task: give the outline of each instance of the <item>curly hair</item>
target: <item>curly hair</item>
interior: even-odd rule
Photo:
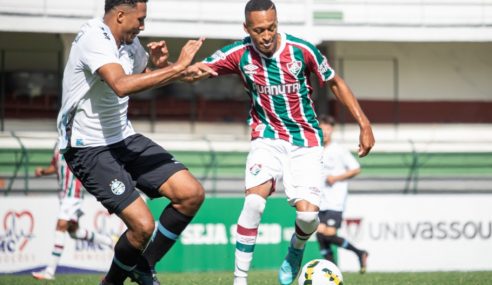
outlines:
[[[148,3],[146,2],[149,0],[105,0],[105,13],[107,13],[115,7],[121,5],[128,5],[132,7],[135,7],[138,2]]]

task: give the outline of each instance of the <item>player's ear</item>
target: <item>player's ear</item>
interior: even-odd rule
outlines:
[[[121,24],[122,23],[125,16],[125,12],[122,10],[117,10],[116,13],[116,18],[117,22]]]
[[[247,23],[245,21],[243,24],[243,28],[245,32],[249,34],[247,27]]]

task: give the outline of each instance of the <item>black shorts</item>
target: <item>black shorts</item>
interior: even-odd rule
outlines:
[[[75,175],[82,183],[87,191],[93,195],[111,213],[119,213],[139,197],[139,193],[135,190],[135,186],[149,197],[154,198],[160,197],[159,188],[165,181],[175,173],[186,168],[183,164],[175,160],[171,154],[154,142],[146,137],[139,134],[135,134],[117,143],[108,146],[81,148],[69,148],[64,154],[65,159]]]
[[[342,220],[342,216],[343,212],[339,211],[326,210],[324,211],[320,211],[319,214],[320,223],[324,224],[329,227],[334,227],[338,230],[341,226]]]

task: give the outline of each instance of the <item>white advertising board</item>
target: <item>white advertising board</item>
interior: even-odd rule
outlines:
[[[492,195],[424,195],[353,195],[349,197],[342,228],[338,234],[351,241],[355,245],[369,251],[368,266],[369,271],[442,271],[492,270]],[[341,270],[354,271],[358,270],[358,261],[353,253],[339,248]]]
[[[54,234],[59,206],[59,199],[55,196],[28,196],[24,197],[1,197],[0,205],[0,273],[10,273],[33,270],[46,266],[53,250]],[[59,267],[68,270],[106,271],[109,267],[113,256],[113,249],[106,246],[101,246],[85,241],[75,241],[67,235],[65,241],[65,247],[61,258]],[[81,227],[101,233],[108,234],[119,234],[126,228],[116,215],[111,215],[91,196],[87,194],[83,206],[84,214],[80,220]]]
[[[492,270],[492,195],[355,195],[349,196],[347,208],[339,235],[345,237],[356,246],[369,251],[368,271],[451,271]],[[58,201],[56,197],[29,196],[25,197],[4,197],[0,199],[0,273],[12,273],[32,270],[45,266],[51,255],[56,219],[58,212]],[[110,264],[113,253],[112,249],[86,242],[74,241],[67,236],[65,247],[60,264],[61,268],[73,270],[106,271]],[[86,214],[80,220],[80,226],[108,234],[118,234],[124,230],[124,224],[114,215],[108,215],[107,211],[90,195],[86,195],[83,208]],[[358,271],[358,262],[356,256],[351,252],[339,248],[339,265],[342,271]],[[185,234],[181,241],[184,245],[189,243]],[[268,239],[278,241],[278,233]],[[309,248],[317,247],[316,242],[310,242]],[[191,239],[192,244],[199,241]]]

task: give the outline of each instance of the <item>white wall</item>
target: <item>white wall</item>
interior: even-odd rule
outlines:
[[[339,0],[327,1],[305,0],[276,0],[280,23],[292,31],[303,34],[307,39],[317,42],[324,40],[340,40],[417,41],[492,41],[492,2],[488,0],[453,0],[431,1],[414,0],[374,1],[361,0],[343,1]],[[149,6],[148,28],[145,34],[149,36],[191,37],[204,36],[211,38],[229,38],[240,31],[243,20],[244,0],[181,0],[151,0]],[[85,20],[103,14],[103,1],[99,0],[73,1],[59,0],[0,0],[0,31],[25,31],[67,33],[75,33]]]
[[[447,101],[492,101],[492,55],[491,57],[492,43],[417,43],[335,42],[335,49],[336,57],[344,60],[343,74],[360,99],[392,100],[393,96],[393,58],[398,62],[399,99],[405,101],[419,100],[430,101],[442,100]],[[336,68],[340,67],[339,61],[332,63]]]

